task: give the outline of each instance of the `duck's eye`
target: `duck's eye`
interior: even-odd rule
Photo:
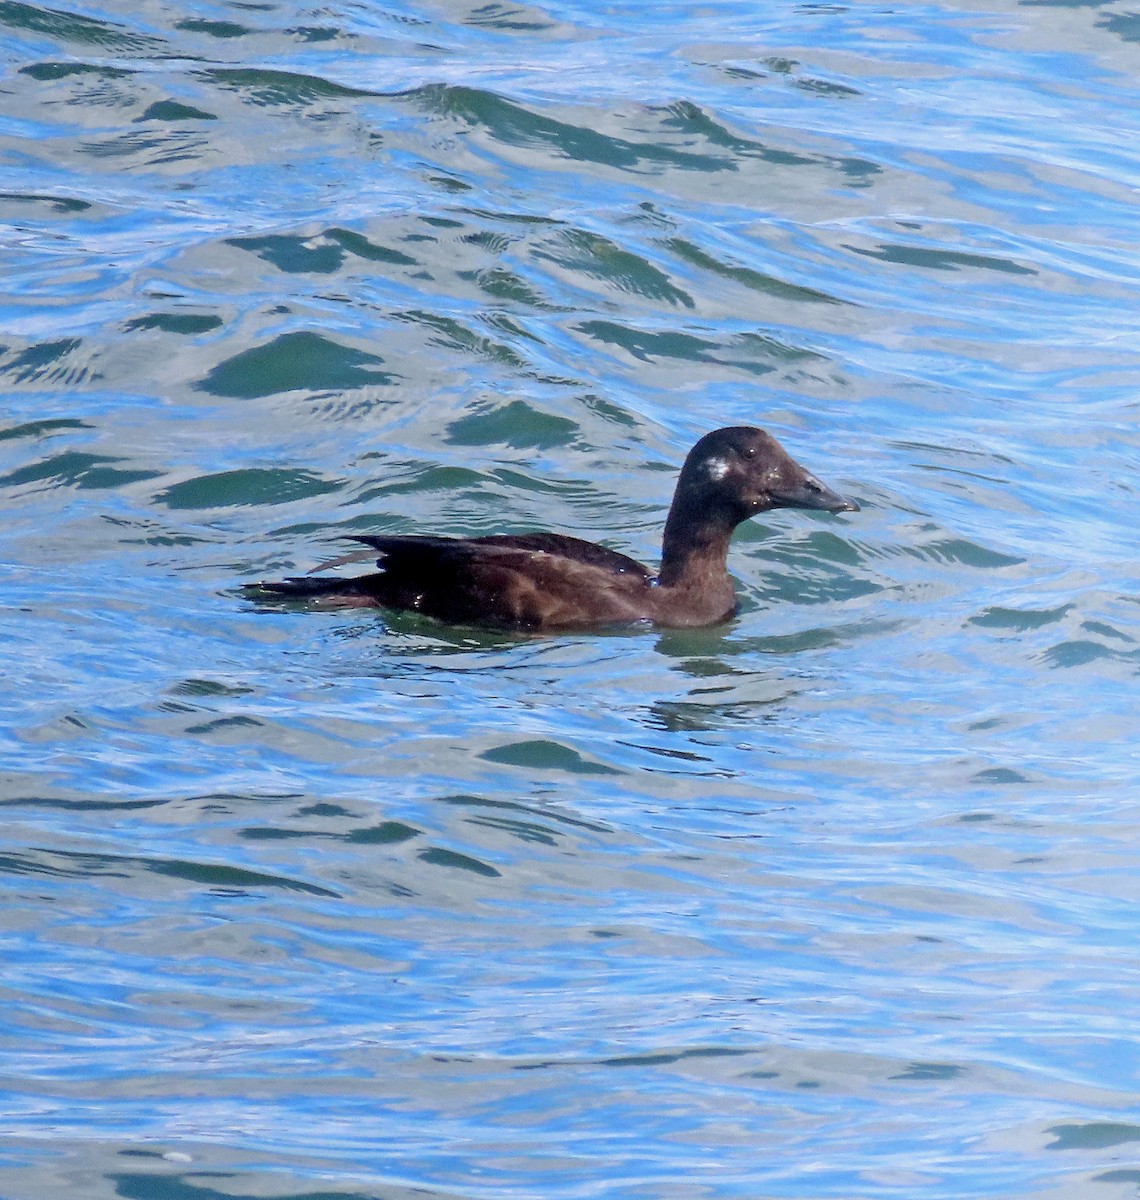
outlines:
[[[752,459],[756,457],[756,450],[755,446],[746,446],[743,452],[745,458]]]

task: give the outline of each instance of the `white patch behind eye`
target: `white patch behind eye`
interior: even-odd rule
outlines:
[[[707,472],[711,479],[718,481],[722,480],[727,474],[729,470],[729,465],[724,458],[714,457],[706,460],[705,467]]]

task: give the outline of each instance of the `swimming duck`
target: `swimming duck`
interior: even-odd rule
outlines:
[[[245,586],[255,596],[313,599],[322,607],[374,607],[419,612],[444,622],[529,632],[578,630],[644,623],[667,628],[701,627],[723,622],[736,612],[736,599],[727,568],[728,541],[736,526],[751,516],[780,507],[821,510],[834,513],[859,511],[856,503],[832,491],[797,463],[770,434],[752,427],[725,427],[707,434],[694,445],[682,468],[664,530],[661,565],[656,575],[632,558],[592,542],[555,533],[474,537],[362,535],[350,539],[369,547],[317,567],[315,571],[375,557],[378,572],[347,578],[312,574]]]

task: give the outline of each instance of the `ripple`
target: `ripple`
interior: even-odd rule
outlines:
[[[124,460],[115,457],[75,451],[67,451],[0,476],[0,486],[15,488],[26,488],[30,485],[41,485],[49,488],[70,487],[85,489],[114,490],[129,484],[158,477],[159,473],[151,470],[123,468],[113,465]]]
[[[40,6],[27,5],[14,0],[0,0],[0,23],[14,29],[21,29],[85,46],[94,46],[125,55],[143,55],[160,54],[168,50],[166,44],[159,39],[131,31],[124,25]]]
[[[193,33],[203,33],[211,37],[222,39],[240,38],[252,32],[250,28],[234,22],[212,20],[197,18],[188,18],[177,22],[175,27],[180,30]]]
[[[212,368],[199,385],[202,390],[220,397],[251,399],[297,390],[324,392],[391,384],[395,376],[380,369],[382,357],[349,347],[317,333],[300,331],[280,335],[268,343],[235,354]]]
[[[433,847],[419,852],[418,859],[428,865],[464,871],[487,878],[500,878],[502,873],[491,865],[463,853],[443,848]]]
[[[509,145],[549,149],[556,156],[582,163],[592,163],[616,169],[643,170],[663,164],[678,168],[704,172],[735,169],[730,157],[695,153],[664,146],[652,140],[637,143],[537,113],[491,92],[468,87],[448,85],[430,85],[403,94],[404,99],[441,116],[457,118],[470,125],[484,128],[497,140]]]
[[[88,365],[75,363],[76,353],[84,346],[80,338],[64,338],[31,345],[13,355],[0,365],[0,378],[5,378],[14,384],[49,384],[72,385],[81,382],[89,376],[91,370]]]
[[[1000,606],[992,606],[985,609],[982,613],[970,618],[971,622],[982,627],[1015,632],[1028,632],[1062,620],[1073,608],[1070,603],[1053,609],[1008,608]]]
[[[311,472],[279,468],[243,469],[198,476],[173,485],[157,495],[156,500],[173,509],[206,509],[289,503],[341,490],[343,482],[327,480]]]
[[[622,292],[629,292],[653,301],[661,301],[691,309],[695,306],[692,297],[672,284],[666,275],[642,257],[621,248],[607,239],[578,230],[568,230],[559,234],[559,243],[549,243],[549,248],[536,250],[533,255],[537,261],[548,260],[569,271],[584,274]]]
[[[487,761],[538,770],[568,772],[574,774],[595,774],[616,775],[621,773],[618,769],[585,758],[577,751],[560,743],[539,739],[504,744],[482,752],[479,757]]]
[[[94,426],[84,421],[71,418],[48,418],[44,419],[28,422],[0,430],[0,441],[24,438],[39,438],[46,434],[67,431],[89,430]]]
[[[203,314],[180,312],[154,312],[132,319],[123,326],[127,332],[153,330],[185,336],[194,336],[210,332],[223,326],[223,319],[213,314]]]
[[[767,375],[789,361],[815,358],[810,352],[782,344],[774,338],[743,333],[725,342],[720,342],[685,332],[646,330],[611,321],[591,320],[580,324],[577,329],[600,344],[618,346],[636,360],[647,361],[669,358],[695,362],[734,366],[754,375]],[[729,357],[746,351],[747,357]]]
[[[794,284],[746,267],[723,263],[682,238],[674,238],[665,242],[669,249],[679,257],[692,265],[738,284],[748,289],[781,299],[811,303],[840,304],[844,302],[823,292]]]
[[[429,344],[458,351],[466,355],[471,354],[509,367],[521,367],[525,360],[507,344],[488,337],[467,326],[458,319],[422,310],[411,310],[394,314],[396,319],[422,326],[432,331],[428,340]]]
[[[75,76],[91,76],[107,80],[117,80],[131,77],[137,73],[133,70],[96,64],[69,62],[40,62],[20,68],[19,73],[41,82],[50,82]]]
[[[1114,1147],[1140,1141],[1140,1126],[1117,1122],[1086,1122],[1051,1126],[1048,1132],[1054,1135],[1054,1141],[1048,1145],[1048,1149],[1069,1150],[1081,1148],[1093,1148],[1098,1149]]]
[[[326,100],[351,100],[371,95],[369,91],[342,85],[326,79],[304,73],[259,68],[217,67],[201,72],[204,78],[222,88],[238,92],[252,103],[261,106],[295,106],[308,108]]]
[[[37,875],[79,878],[97,877],[134,878],[142,871],[225,891],[229,895],[246,895],[252,890],[280,889],[336,899],[337,893],[310,883],[219,863],[194,862],[175,859],[144,858],[121,855],[31,849],[24,854],[0,854],[0,871],[18,875]]]
[[[475,412],[447,426],[447,440],[452,444],[468,446],[506,445],[516,449],[528,448],[547,449],[572,444],[579,429],[575,422],[552,414],[544,413],[523,401],[516,400],[504,406],[485,412]]]
[[[218,119],[217,115],[199,108],[173,100],[168,99],[151,103],[140,116],[135,118],[135,122],[150,121],[159,121],[172,124],[190,121],[213,121]]]
[[[1034,275],[1038,273],[1035,269],[1001,257],[909,245],[880,243],[876,249],[863,248],[848,244],[843,247],[854,253],[877,259],[881,261],[943,271],[951,271],[967,268],[991,270],[1013,275]]]

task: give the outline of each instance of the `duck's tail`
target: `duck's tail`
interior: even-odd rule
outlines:
[[[253,600],[313,600],[318,607],[375,607],[378,601],[363,585],[360,579],[310,575],[299,577],[291,577],[278,581],[264,581],[242,585],[246,596]]]

